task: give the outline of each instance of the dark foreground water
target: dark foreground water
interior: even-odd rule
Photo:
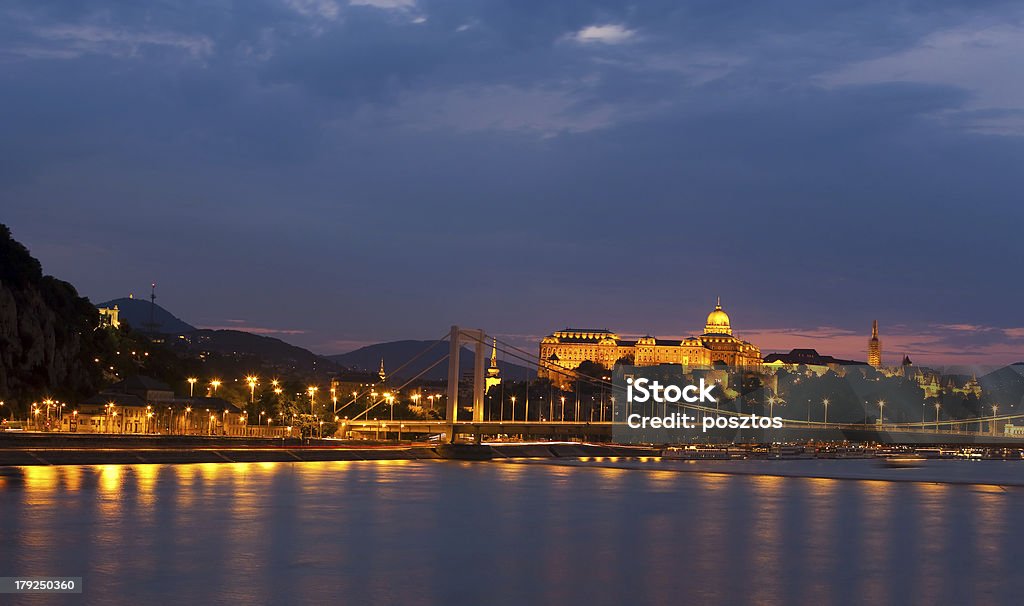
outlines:
[[[8,468],[0,471],[0,576],[60,575],[85,577],[82,596],[0,596],[0,603],[165,604],[704,604],[1021,604],[1024,595],[1024,489],[1010,486],[793,478],[670,471],[542,464],[541,463],[351,462]],[[1019,479],[1019,463],[982,463],[1007,466],[1000,472]]]

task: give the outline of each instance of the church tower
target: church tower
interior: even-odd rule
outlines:
[[[381,383],[386,383],[387,375],[385,369],[384,360],[382,356],[380,363],[378,374]]]
[[[489,390],[492,386],[501,384],[500,371],[497,362],[496,339],[494,339],[492,346],[492,351],[489,368],[487,369],[485,381],[485,389]]]
[[[878,325],[877,320],[873,320],[872,334],[868,344],[868,364],[876,369],[882,367],[881,348],[881,343],[878,334]]]

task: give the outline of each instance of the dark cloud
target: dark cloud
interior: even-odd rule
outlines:
[[[1020,204],[1024,101],[1012,68],[1024,31],[1021,11],[1014,3],[712,2],[477,2],[267,0],[243,3],[7,3],[0,21],[0,64],[0,201],[15,233],[39,254],[50,271],[75,282],[89,295],[103,300],[158,280],[169,308],[213,326],[238,317],[255,326],[302,326],[292,341],[324,350],[339,342],[431,336],[456,320],[507,333],[534,334],[576,323],[663,334],[691,334],[715,295],[722,294],[740,323],[779,336],[825,325],[860,330],[873,318],[919,330],[929,344],[931,324],[1017,327]],[[1017,343],[995,328],[972,340],[982,358]]]

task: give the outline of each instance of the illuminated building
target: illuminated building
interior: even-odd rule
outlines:
[[[763,362],[766,369],[786,369],[793,370],[803,367],[820,376],[829,371],[835,372],[841,376],[845,375],[844,366],[865,366],[864,362],[836,358],[832,356],[819,354],[815,349],[799,348],[792,350],[788,353],[773,353],[765,357]]]
[[[703,334],[678,340],[645,336],[633,341],[623,339],[617,334],[607,330],[567,328],[553,333],[541,340],[538,376],[558,382],[563,381],[584,361],[592,361],[610,369],[619,361],[640,366],[650,366],[662,364],[678,364],[688,368],[697,368],[721,365],[737,368],[761,368],[761,355],[758,347],[733,335],[730,318],[719,302],[707,317]]]
[[[877,369],[882,366],[881,342],[878,336],[878,325],[877,320],[873,321],[872,334],[868,344],[868,364]]]
[[[500,370],[497,364],[496,339],[494,339],[492,346],[492,353],[490,361],[490,365],[486,372],[485,385],[485,394],[492,386],[501,385]]]
[[[100,319],[100,327],[107,327],[120,328],[119,315],[119,309],[117,305],[112,308],[98,308]]]

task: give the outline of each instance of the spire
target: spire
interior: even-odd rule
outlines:
[[[498,368],[497,361],[496,339],[494,339],[492,346],[492,352],[491,357],[490,366],[487,370],[488,378],[493,379],[498,377],[500,373],[500,369]],[[488,387],[491,385],[489,383]]]
[[[716,303],[716,309],[721,309],[721,307],[720,294],[717,298]]]
[[[387,376],[386,374],[383,357],[382,356],[378,373],[381,382],[385,381]]]
[[[876,369],[882,367],[882,358],[881,343],[878,334],[878,325],[877,320],[874,320],[872,326],[872,335],[868,343],[868,364]]]

